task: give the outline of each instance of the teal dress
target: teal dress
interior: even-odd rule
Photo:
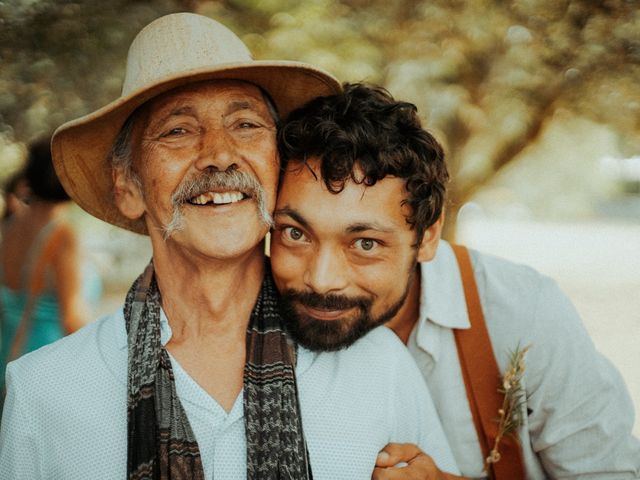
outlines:
[[[56,226],[56,222],[51,222],[42,229],[35,241],[29,253],[21,275],[21,287],[18,291],[10,288],[4,283],[2,268],[0,268],[0,387],[4,388],[5,372],[6,367],[19,324],[23,321],[23,314],[29,303],[29,286],[31,279],[31,272],[40,255],[43,248]],[[53,278],[45,278],[45,290],[31,300],[31,313],[28,320],[29,327],[24,340],[16,357],[35,350],[63,337],[65,333],[62,327],[61,312],[58,298],[53,288]],[[101,296],[102,285],[100,277],[95,270],[84,264],[82,271],[82,289],[83,298],[90,304],[95,304]]]
[[[61,323],[60,309],[57,297],[54,292],[45,292],[37,296],[33,304],[30,322],[30,328],[20,351],[20,355],[37,349],[60,338],[64,335]],[[28,301],[28,296],[26,292],[21,290],[16,291],[9,288],[5,285],[0,285],[0,300],[2,307],[2,340],[0,353],[1,357],[0,366],[3,378],[8,355],[16,333],[17,328],[21,320]]]

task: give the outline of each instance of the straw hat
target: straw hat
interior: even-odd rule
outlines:
[[[211,18],[189,13],[178,13],[162,17],[149,24],[137,35],[129,49],[124,83],[120,98],[92,113],[64,124],[55,133],[52,140],[52,151],[55,168],[66,191],[87,212],[109,223],[139,233],[147,233],[143,219],[133,221],[123,216],[116,207],[113,198],[113,184],[109,154],[115,139],[125,121],[135,109],[156,96],[185,84],[216,79],[234,79],[248,81],[262,88],[269,93],[282,116],[318,96],[335,94],[340,91],[340,83],[329,74],[308,64],[286,61],[254,61],[246,46],[233,32]]]

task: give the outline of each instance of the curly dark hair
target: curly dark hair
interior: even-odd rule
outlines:
[[[343,190],[345,182],[349,180],[369,186],[388,176],[406,179],[407,198],[401,203],[410,205],[411,212],[406,220],[416,232],[416,246],[420,243],[426,230],[438,220],[444,207],[447,183],[449,178],[442,148],[433,136],[422,128],[415,105],[406,102],[396,101],[384,88],[358,83],[345,83],[341,94],[317,98],[290,114],[280,127],[278,133],[278,145],[283,171],[290,161],[306,163],[307,159],[316,158],[320,160],[320,174],[330,192],[338,193]],[[354,171],[356,166],[362,170],[363,176]]]

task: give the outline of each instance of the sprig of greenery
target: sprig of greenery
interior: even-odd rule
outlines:
[[[506,370],[502,378],[502,382],[498,390],[504,397],[502,406],[498,411],[498,418],[495,420],[499,423],[498,432],[493,447],[485,461],[485,468],[487,472],[490,471],[490,465],[496,463],[502,458],[499,449],[500,443],[505,435],[512,435],[517,439],[517,430],[523,423],[522,407],[526,400],[526,393],[520,383],[525,371],[524,358],[530,346],[522,348],[518,345],[515,350],[510,353],[510,360]]]

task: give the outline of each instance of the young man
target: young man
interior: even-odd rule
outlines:
[[[487,475],[461,368],[457,343],[458,333],[469,330],[470,324],[460,272],[451,246],[440,239],[447,175],[442,149],[430,134],[421,128],[414,105],[396,101],[384,90],[348,84],[342,93],[315,100],[289,116],[279,131],[279,146],[284,170],[277,202],[271,246],[272,267],[277,286],[281,292],[290,330],[297,341],[311,349],[328,350],[346,347],[370,329],[385,323],[408,345],[429,387],[458,464],[464,476],[478,478]],[[486,347],[494,352],[502,375],[509,368],[509,352],[519,347],[530,346],[524,357],[524,375],[519,382],[525,400],[516,412],[522,415],[522,426],[517,430],[526,471],[502,478],[564,478],[623,479],[640,478],[640,443],[631,434],[634,417],[633,407],[619,373],[594,348],[573,307],[552,281],[530,269],[472,251],[473,271],[490,340]],[[432,467],[427,456],[411,445],[390,445],[380,456],[375,479],[425,478],[424,472]],[[489,379],[492,396],[503,383],[488,366],[479,375]],[[410,464],[401,470],[392,466],[400,460]],[[499,415],[500,402],[491,414],[490,423]],[[500,442],[497,451],[505,453],[505,442]]]
[[[7,394],[0,435],[0,479],[241,479],[342,479],[369,478],[379,450],[389,441],[418,442],[434,456],[443,470],[457,471],[432,404],[409,355],[390,332],[370,336],[343,352],[319,354],[297,347],[283,328],[276,292],[264,256],[263,238],[271,225],[279,168],[275,137],[276,108],[284,115],[317,95],[337,93],[341,86],[328,74],[303,63],[254,61],[245,46],[232,32],[209,18],[191,14],[175,14],[158,19],[142,30],[131,45],[122,97],[98,111],[60,127],[51,144],[58,173],[69,195],[91,214],[115,225],[150,236],[154,260],[132,286],[122,311],[101,319],[73,335],[11,363],[7,370]],[[396,351],[380,358],[380,351]]]

